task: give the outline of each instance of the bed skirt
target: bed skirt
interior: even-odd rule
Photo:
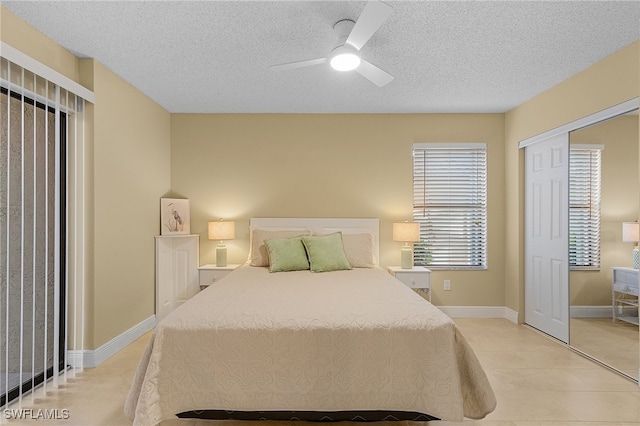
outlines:
[[[177,417],[181,418],[215,420],[238,420],[259,421],[263,420],[280,421],[337,422],[342,421],[365,422],[394,421],[409,421],[424,422],[441,419],[426,414],[414,412],[375,410],[359,411],[343,411],[329,412],[307,411],[240,411],[218,410],[194,410],[177,414]]]

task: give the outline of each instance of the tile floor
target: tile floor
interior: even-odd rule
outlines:
[[[526,327],[500,319],[458,319],[456,321],[478,356],[488,375],[497,397],[498,405],[495,411],[482,421],[416,423],[410,426],[438,426],[465,425],[528,426],[567,426],[586,425],[591,426],[640,425],[640,386],[588,360],[550,339]],[[22,408],[69,409],[69,420],[7,421],[0,411],[0,423],[10,424],[68,426],[131,425],[131,421],[123,415],[123,404],[136,366],[148,339],[147,334],[96,368],[86,370],[75,378],[71,378],[58,392],[44,396],[41,390],[36,391],[33,403],[30,395],[23,397]],[[299,426],[305,423],[287,422],[283,424],[252,422],[215,422],[180,420],[164,421],[161,426],[203,426],[217,423],[221,426]],[[10,408],[18,407],[15,402]],[[387,426],[400,426],[396,423]]]

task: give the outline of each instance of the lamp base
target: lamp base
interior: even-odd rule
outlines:
[[[413,267],[413,251],[411,247],[407,245],[402,247],[401,254],[401,268],[404,269],[412,269]]]
[[[638,247],[637,246],[633,248],[632,254],[633,252],[633,268],[636,269],[640,269],[640,251]]]
[[[216,249],[216,266],[219,267],[223,267],[227,266],[227,250],[226,246],[222,245],[218,245]]]

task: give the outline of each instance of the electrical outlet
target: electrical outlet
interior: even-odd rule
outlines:
[[[451,281],[449,280],[444,280],[444,290],[446,291],[450,291],[451,289]]]

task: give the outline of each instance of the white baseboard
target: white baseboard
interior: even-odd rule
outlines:
[[[504,307],[505,313],[505,319],[507,319],[516,324],[520,323],[519,322],[518,318],[519,314],[518,312],[506,307]]]
[[[155,315],[152,315],[138,324],[107,342],[95,350],[71,350],[67,351],[67,363],[73,367],[94,368],[100,364],[155,327]]]
[[[501,318],[506,319],[514,323],[518,324],[518,312],[503,306],[438,306],[439,309],[452,318]]]
[[[570,317],[575,318],[612,318],[612,305],[608,305],[604,306],[570,306]]]

